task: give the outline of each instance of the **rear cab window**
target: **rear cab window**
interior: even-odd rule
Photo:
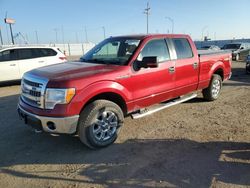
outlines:
[[[193,53],[191,46],[188,40],[189,39],[183,38],[173,38],[172,40],[174,45],[177,57],[177,59],[183,59],[192,58],[194,56]]]

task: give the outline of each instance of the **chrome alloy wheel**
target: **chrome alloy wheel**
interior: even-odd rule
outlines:
[[[118,119],[117,115],[113,112],[109,111],[103,111],[97,115],[97,117],[92,125],[92,128],[93,134],[98,141],[105,141],[109,139],[114,136],[117,130],[118,123]]]
[[[219,94],[220,93],[221,85],[220,81],[217,79],[213,81],[212,86],[212,95],[214,98],[218,98],[217,97]]]

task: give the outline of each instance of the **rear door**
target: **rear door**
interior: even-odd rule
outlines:
[[[18,63],[19,61],[20,72],[21,76],[26,72],[36,68],[41,67],[46,65],[45,59],[43,57],[39,57],[39,55],[36,48],[21,48],[23,49],[18,49],[18,54],[19,58]]]
[[[57,54],[58,54],[55,50],[48,48],[40,48],[39,50],[42,55],[42,56],[44,59],[46,65],[50,65],[63,62],[63,60],[58,57]]]
[[[4,81],[17,80],[21,78],[19,70],[19,65],[17,59],[17,53],[16,49],[10,49],[12,50],[7,50],[0,52],[0,82]]]
[[[196,57],[192,51],[191,42],[188,38],[172,38],[172,43],[174,47],[176,55],[175,68],[175,86],[176,90],[175,93],[176,96],[180,96],[196,90],[198,85],[199,65],[199,61],[198,56]]]

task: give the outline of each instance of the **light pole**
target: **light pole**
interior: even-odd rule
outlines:
[[[36,43],[38,44],[39,43],[37,30],[35,31],[36,39]]]
[[[204,26],[202,29],[202,39],[201,39],[203,42],[204,38],[204,32],[206,28],[207,30],[208,26]]]
[[[58,38],[57,33],[58,29],[56,28],[53,30],[55,31],[56,43],[58,43]]]
[[[85,25],[84,29],[85,35],[85,40],[88,44],[88,38],[87,31],[87,27]]]
[[[11,18],[7,18],[7,16],[4,20],[6,24],[9,24],[11,36],[13,46],[14,44],[14,39],[12,29],[12,24],[16,23],[15,22],[15,20]]]
[[[170,17],[164,17],[167,19],[171,22],[172,26],[172,35],[174,32],[174,20]]]
[[[1,30],[1,26],[0,29],[0,35],[1,45],[3,45],[3,40]]]
[[[150,13],[149,10],[150,12],[149,2],[147,2],[147,8],[143,10],[145,11],[142,13],[146,14],[146,23],[147,31],[147,35],[149,32],[149,27],[148,18]]]
[[[76,39],[76,43],[79,43],[77,30],[75,33]]]
[[[103,31],[104,39],[106,39],[106,31],[104,26],[102,27]]]

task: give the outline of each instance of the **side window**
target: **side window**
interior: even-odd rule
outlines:
[[[53,56],[57,55],[57,52],[52,49],[40,49],[45,52],[46,56]]]
[[[42,57],[53,56],[57,55],[57,52],[52,49],[46,48],[35,48],[34,50],[33,48],[34,56],[37,57]]]
[[[183,38],[176,38],[172,39],[174,44],[177,56],[177,59],[182,59],[189,58],[193,57],[193,53],[190,45],[187,39]]]
[[[18,49],[19,59],[20,60],[29,59],[34,58],[32,51],[32,49],[28,49],[27,47],[27,49],[25,48],[21,49]]]
[[[0,62],[6,61],[10,61],[18,59],[17,58],[17,50],[7,50],[0,52]]]
[[[137,59],[138,61],[142,61],[143,57],[153,56],[157,56],[157,61],[160,62],[170,60],[170,57],[168,48],[166,43],[164,39],[155,39],[157,40],[152,40],[147,43],[144,47],[140,54],[139,55]]]

